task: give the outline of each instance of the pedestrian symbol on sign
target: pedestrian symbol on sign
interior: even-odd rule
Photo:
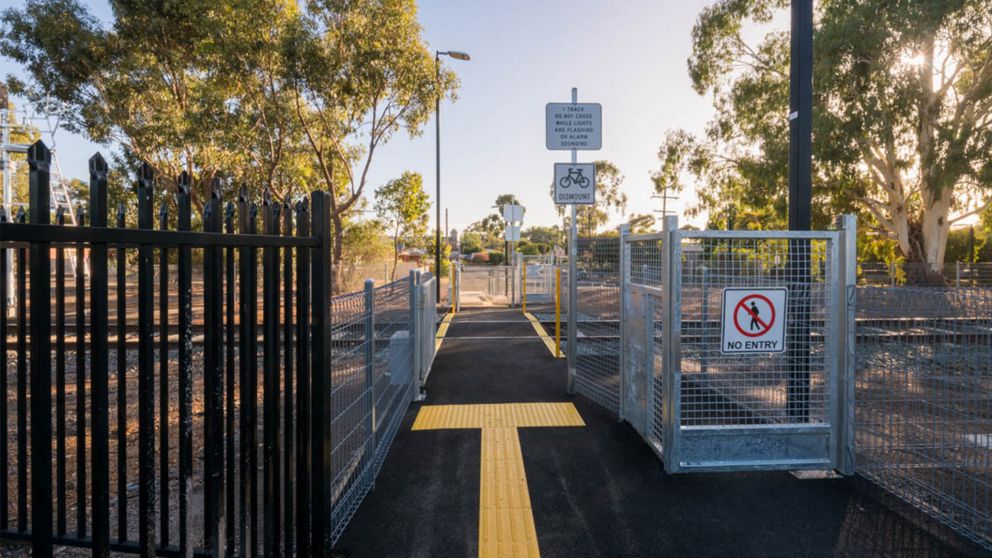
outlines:
[[[785,348],[785,333],[784,320],[779,317],[784,316],[787,300],[787,289],[779,288],[774,289],[728,288],[723,291],[721,351],[725,353],[756,353],[783,352]]]

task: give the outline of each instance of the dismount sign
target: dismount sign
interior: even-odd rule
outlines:
[[[727,288],[723,290],[721,336],[721,352],[726,354],[749,353],[779,353],[785,351],[785,328],[788,292],[785,288],[762,289],[756,288]]]
[[[556,204],[595,204],[596,179],[595,174],[595,165],[591,163],[578,163],[574,164],[556,163],[554,167],[554,195]]]

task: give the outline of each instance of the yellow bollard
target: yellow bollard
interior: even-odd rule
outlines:
[[[561,301],[560,297],[561,291],[561,267],[557,265],[556,270],[555,308],[555,341],[556,357],[561,358],[561,345],[560,340],[561,326],[560,322],[561,312]]]
[[[526,285],[527,269],[526,264],[521,257],[522,273],[522,312],[525,313],[527,312],[526,305]]]

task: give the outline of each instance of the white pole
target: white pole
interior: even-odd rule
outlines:
[[[569,259],[568,285],[569,291],[568,299],[567,350],[568,373],[566,390],[568,394],[575,394],[576,364],[577,315],[577,244],[576,205],[572,204],[570,210],[570,222],[568,247]],[[572,104],[577,104],[577,88],[571,88],[571,100]],[[573,149],[571,153],[571,162],[574,166],[577,162],[577,151]]]

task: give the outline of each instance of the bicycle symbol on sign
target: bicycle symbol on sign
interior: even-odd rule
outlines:
[[[574,184],[579,186],[581,188],[587,188],[590,182],[588,177],[583,176],[583,169],[579,168],[570,168],[567,175],[562,177],[559,181],[559,185],[563,188],[566,189]]]

